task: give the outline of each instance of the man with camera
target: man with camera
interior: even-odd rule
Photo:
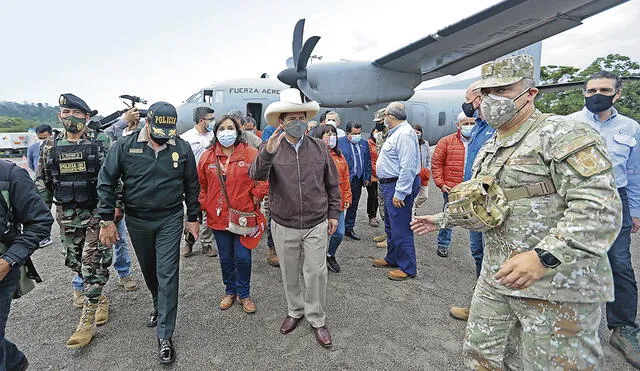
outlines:
[[[87,128],[88,120],[95,114],[82,99],[72,94],[62,94],[59,99],[60,110],[58,117],[65,129],[43,143],[36,175],[36,186],[45,203],[50,206],[54,198],[57,206],[56,214],[65,254],[65,265],[82,277],[83,292],[74,292],[74,302],[79,295],[84,295],[83,309],[80,321],[75,331],[67,342],[67,348],[79,348],[88,345],[96,333],[96,325],[105,324],[108,320],[108,302],[102,291],[108,279],[112,256],[112,245],[101,245],[98,239],[99,225],[100,221],[97,210],[98,199],[96,189],[98,173],[111,143],[109,136],[100,132],[95,132]]]
[[[0,160],[0,250],[1,254],[0,259],[0,370],[27,370],[28,362],[24,354],[11,342],[5,338],[5,328],[12,298],[22,296],[28,289],[27,285],[34,287],[28,277],[37,277],[37,273],[33,271],[27,272],[25,266],[33,267],[29,257],[39,246],[39,242],[50,235],[53,218],[51,213],[37,193],[35,186],[28,173],[10,161]]]
[[[200,189],[194,154],[188,142],[177,136],[177,113],[175,107],[165,102],[157,102],[150,106],[145,127],[118,141],[109,153],[99,174],[98,191],[100,201],[99,212],[101,218],[100,241],[109,246],[118,240],[117,230],[113,222],[116,206],[116,189],[120,179],[124,185],[123,199],[127,213],[126,222],[139,263],[148,288],[152,294],[154,309],[149,316],[147,326],[157,328],[160,364],[172,364],[176,356],[172,341],[172,335],[175,327],[178,301],[179,255],[183,226],[183,201],[186,201],[188,217],[185,229],[197,239],[199,232],[198,219],[202,216],[198,199]]]

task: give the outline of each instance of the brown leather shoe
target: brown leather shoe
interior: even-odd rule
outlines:
[[[268,256],[267,258],[268,264],[274,267],[278,267],[280,266],[279,262],[279,258],[277,255],[275,248],[269,248],[268,251]]]
[[[376,247],[381,248],[387,249],[388,246],[387,241],[388,240],[384,240],[384,241],[377,243],[376,242]]]
[[[233,304],[236,298],[236,295],[225,295],[221,301],[219,305],[219,307],[221,310],[225,310],[230,308]]]
[[[402,281],[416,277],[407,274],[401,270],[399,269],[395,269],[397,270],[392,270],[388,272],[387,273],[387,277],[391,280],[398,281]]]
[[[280,331],[282,334],[287,334],[294,330],[297,326],[299,322],[302,318],[296,318],[289,316],[287,316],[283,322],[281,326]]]
[[[391,265],[383,258],[377,258],[372,261],[372,265],[375,267],[382,268],[391,268],[396,267]]]
[[[180,255],[183,257],[189,257],[192,253],[193,249],[193,245],[188,243],[186,243],[180,247]]]
[[[242,306],[244,311],[249,314],[254,313],[257,309],[257,308],[255,304],[251,298],[249,297],[243,299],[238,297],[238,301]]]
[[[387,238],[386,234],[382,235],[379,235],[372,238],[373,241],[377,243],[381,242],[386,240]]]
[[[206,256],[211,257],[217,257],[218,255],[216,248],[210,245],[203,245],[202,247],[202,251]]]
[[[315,336],[318,343],[325,348],[331,346],[332,344],[331,336],[329,330],[324,326],[316,328],[312,326],[314,330]]]

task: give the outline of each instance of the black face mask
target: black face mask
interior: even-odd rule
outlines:
[[[470,103],[464,102],[461,107],[462,107],[462,110],[467,117],[474,117],[474,114],[476,110],[474,107],[472,102]]]
[[[589,97],[585,97],[585,104],[587,108],[590,112],[597,113],[609,110],[613,105],[613,99],[615,95],[608,96],[601,94],[596,94]]]
[[[152,136],[153,141],[160,145],[162,145],[166,144],[169,140],[171,138],[156,138]]]
[[[384,131],[385,127],[384,122],[379,122],[381,123],[376,123],[375,128],[376,130],[380,132]]]

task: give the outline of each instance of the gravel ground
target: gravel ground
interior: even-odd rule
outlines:
[[[25,297],[14,301],[7,328],[7,336],[25,352],[33,369],[64,370],[141,370],[170,368],[183,370],[224,369],[386,369],[462,370],[461,349],[465,323],[451,319],[448,314],[450,306],[468,305],[474,280],[474,264],[469,252],[467,231],[455,229],[449,258],[441,258],[436,255],[436,234],[417,238],[418,277],[404,282],[392,282],[385,277],[385,270],[371,267],[370,259],[385,255],[370,239],[375,235],[383,233],[383,228],[371,228],[366,224],[366,190],[361,200],[356,229],[363,241],[344,240],[336,256],[343,270],[338,274],[329,273],[327,323],[335,345],[329,350],[318,345],[308,324],[304,321],[293,333],[283,336],[277,331],[286,314],[286,304],[279,270],[266,264],[266,247],[264,242],[253,252],[252,295],[259,310],[248,316],[238,304],[226,311],[218,310],[218,304],[224,292],[218,259],[202,255],[197,244],[195,254],[181,261],[178,323],[174,338],[178,356],[173,366],[165,367],[158,364],[155,331],[144,326],[147,316],[152,308],[151,299],[134,256],[133,273],[142,287],[134,292],[124,292],[112,278],[104,290],[110,301],[110,321],[98,329],[97,335],[90,345],[80,350],[67,350],[65,343],[77,324],[81,310],[73,308],[70,282],[73,275],[64,265],[60,247],[58,227],[54,224],[55,243],[33,255],[34,261],[44,281]],[[602,315],[601,338],[606,358],[604,370],[631,370],[620,354],[607,343],[609,335]],[[431,197],[420,213],[436,213],[442,204],[440,193],[432,186]],[[632,251],[638,252],[637,237],[633,242]],[[638,256],[633,256],[634,265],[639,267]],[[118,277],[113,269],[111,277]]]

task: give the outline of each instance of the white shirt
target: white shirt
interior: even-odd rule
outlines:
[[[201,156],[209,145],[214,136],[214,132],[206,132],[205,134],[201,134],[195,127],[191,129],[180,135],[181,138],[189,143],[195,157],[196,163],[198,163]]]

